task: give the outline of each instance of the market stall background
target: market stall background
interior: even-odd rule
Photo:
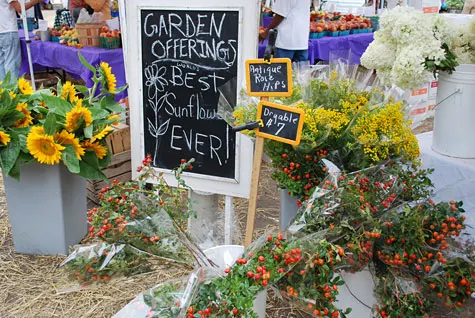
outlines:
[[[36,40],[32,40],[30,46],[33,65],[35,72],[43,71],[47,68],[64,70],[73,77],[77,79],[82,79],[88,87],[92,86],[91,76],[92,72],[79,61],[78,52],[80,52],[83,56],[91,65],[96,66],[103,62],[107,62],[113,69],[117,79],[117,85],[120,87],[126,84],[126,80],[123,53],[122,48],[116,49],[105,49],[97,47],[84,47],[80,49],[70,47],[54,42]],[[20,40],[21,44],[22,60],[20,75],[29,74],[28,60],[26,50],[26,43],[24,34],[24,30],[19,30]],[[118,100],[127,96],[127,90],[115,96]],[[30,38],[34,39],[34,34],[30,32]]]

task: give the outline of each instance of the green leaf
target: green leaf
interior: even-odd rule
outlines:
[[[36,91],[31,95],[29,96],[28,100],[31,101],[38,100],[42,100],[44,97],[44,95],[50,95],[51,91],[50,89],[40,89]]]
[[[10,175],[11,171],[15,165],[17,163],[20,152],[21,147],[20,146],[20,142],[16,139],[12,138],[11,142],[1,151],[0,152],[0,160],[3,172],[7,175]]]
[[[107,118],[110,114],[108,111],[101,108],[89,108],[89,109],[91,112],[92,116],[95,120],[99,120]]]
[[[85,178],[95,180],[101,180],[108,181],[108,179],[107,178],[99,168],[98,159],[94,152],[88,151],[87,150],[84,156],[83,155],[82,161],[79,162],[80,166],[80,171],[79,175]]]
[[[11,81],[11,76],[10,72],[7,72],[7,73],[3,80],[4,83],[9,84]]]
[[[54,113],[50,112],[47,116],[45,120],[44,125],[45,133],[49,135],[54,135],[55,132],[56,134],[56,126],[57,122]]]
[[[80,162],[78,158],[77,157],[75,149],[73,145],[65,145],[66,149],[63,151],[62,155],[62,159],[65,164],[70,172],[74,174],[76,174],[80,173]]]
[[[75,85],[76,89],[81,93],[85,95],[88,94],[89,90],[86,86],[80,85]]]
[[[68,102],[60,98],[55,96],[43,95],[44,100],[49,109],[56,114],[63,117],[66,117],[66,113],[70,111],[72,109],[72,105]]]
[[[19,182],[20,182],[20,174],[21,162],[20,160],[16,160],[14,165],[10,171],[9,176],[13,178]]]
[[[113,96],[108,96],[104,98],[103,98],[101,102],[101,105],[102,107],[107,109],[112,112],[120,113],[125,112],[125,108],[116,102],[115,101]]]
[[[104,142],[103,146],[107,147],[107,155],[103,158],[99,160],[99,168],[103,169],[109,166],[110,163],[112,159],[112,155],[108,147]]]
[[[116,89],[114,93],[116,95],[124,91],[128,88],[128,84],[125,85],[121,87]]]
[[[78,50],[78,55],[80,60],[83,65],[87,68],[94,74],[96,73],[96,69],[90,64],[86,61],[80,52]]]
[[[88,126],[89,127],[84,128],[84,134],[85,138],[90,139],[93,137],[93,126],[92,124]]]

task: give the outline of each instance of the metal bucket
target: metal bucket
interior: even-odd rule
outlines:
[[[440,73],[437,95],[437,106],[435,111],[434,126],[434,135],[432,149],[438,153],[452,157],[463,158],[475,158],[475,64],[462,64],[456,68],[456,71],[451,74],[445,73]]]

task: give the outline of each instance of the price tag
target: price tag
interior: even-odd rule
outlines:
[[[257,119],[262,121],[263,126],[258,128],[255,135],[296,146],[300,144],[301,135],[304,121],[304,111],[293,107],[286,106],[264,101],[259,102]]]
[[[288,97],[292,95],[292,75],[291,60],[286,58],[276,58],[270,60],[270,64],[262,59],[250,60],[246,60],[246,83],[247,93],[249,96],[262,97]]]

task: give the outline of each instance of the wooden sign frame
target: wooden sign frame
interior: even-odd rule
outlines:
[[[125,14],[127,26],[126,38],[128,49],[126,60],[127,79],[129,83],[130,119],[132,150],[132,167],[139,166],[145,155],[144,126],[145,119],[143,114],[144,102],[142,59],[142,47],[141,22],[141,10],[155,9],[160,10],[195,11],[205,10],[228,11],[239,11],[240,15],[238,36],[239,44],[236,63],[238,68],[237,85],[238,94],[245,77],[244,65],[246,59],[255,57],[257,50],[257,37],[256,32],[259,22],[259,6],[255,0],[242,0],[238,2],[231,0],[215,0],[199,1],[179,0],[138,0],[125,2]],[[253,155],[252,157],[253,143],[251,139],[241,134],[236,134],[235,153],[235,178],[220,177],[189,172],[183,173],[183,179],[193,190],[236,197],[249,198],[249,190],[251,182]],[[157,173],[163,172],[166,182],[172,186],[179,186],[172,171],[168,169],[156,168]],[[132,169],[133,178],[137,177],[139,173]],[[181,163],[177,162],[177,166]]]
[[[305,113],[303,110],[293,107],[277,104],[266,101],[262,101],[258,104],[257,119],[259,122],[262,118],[263,105],[264,106],[298,114],[300,115],[299,120],[296,137],[296,140],[292,140],[284,138],[279,137],[268,133],[261,132],[257,127],[255,131],[256,135],[264,138],[274,140],[283,143],[289,144],[294,146],[298,146],[300,144],[302,131],[305,117]]]
[[[246,76],[246,91],[249,96],[258,97],[289,97],[293,94],[292,64],[291,60],[287,58],[272,58],[269,63],[263,60],[265,59],[254,59],[246,60],[245,68]],[[252,64],[265,64],[270,65],[274,63],[286,63],[287,73],[288,92],[251,92],[251,79],[249,69]]]

